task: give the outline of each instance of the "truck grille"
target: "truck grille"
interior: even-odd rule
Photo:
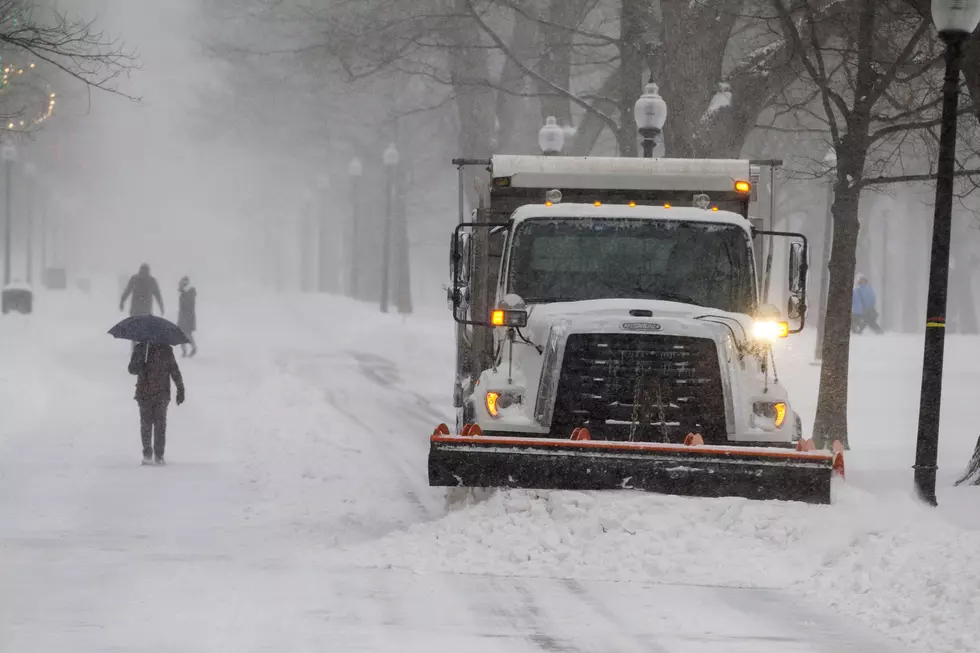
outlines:
[[[586,426],[595,439],[682,442],[687,433],[696,432],[703,436],[706,443],[726,441],[725,400],[715,341],[710,339],[653,334],[604,333],[600,334],[573,334],[568,336],[558,388],[552,425],[555,436],[564,437],[576,427]]]

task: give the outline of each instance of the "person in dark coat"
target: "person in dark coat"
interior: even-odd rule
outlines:
[[[177,387],[176,402],[180,406],[185,400],[185,390],[182,377],[171,346],[158,344],[138,343],[134,348],[129,366],[129,372],[137,376],[135,398],[139,406],[144,465],[154,463],[163,466],[166,441],[167,413],[171,397],[171,378]]]
[[[191,349],[190,356],[193,357],[197,351],[196,343],[193,337],[193,333],[196,329],[196,289],[189,286],[189,278],[185,276],[181,280],[178,287],[179,295],[179,308],[177,325],[184,333],[190,341]],[[186,344],[181,344],[182,357],[188,356]]]
[[[120,301],[120,311],[124,311],[126,300],[132,296],[130,311],[130,316],[143,315],[152,315],[153,299],[155,297],[162,315],[165,311],[159,287],[157,281],[150,273],[150,266],[144,263],[137,274],[131,277]]]

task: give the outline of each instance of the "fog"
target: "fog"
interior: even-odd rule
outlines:
[[[119,92],[141,100],[137,101],[97,90],[87,91],[76,82],[62,96],[68,98],[47,131],[23,151],[39,160],[39,174],[49,193],[50,210],[56,217],[54,252],[74,274],[116,275],[135,270],[141,262],[148,262],[163,281],[186,275],[211,278],[239,275],[247,268],[240,247],[228,247],[241,237],[241,222],[235,220],[235,201],[229,193],[238,162],[229,161],[211,144],[191,135],[192,118],[202,102],[201,91],[213,78],[193,33],[187,29],[192,22],[193,1],[173,0],[164,3],[141,0],[73,0],[59,5],[60,10],[97,19],[97,25],[139,52],[141,68],[116,83]]]

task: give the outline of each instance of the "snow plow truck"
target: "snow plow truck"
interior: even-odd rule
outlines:
[[[455,160],[460,174],[460,221],[451,238],[448,298],[456,325],[455,430],[442,423],[431,434],[428,470],[430,486],[593,490],[630,489],[690,496],[733,496],[829,503],[832,476],[843,473],[843,449],[818,450],[803,436],[801,423],[777,374],[772,343],[801,331],[805,325],[808,246],[803,234],[773,231],[768,190],[761,192],[778,162],[755,161],[500,155],[488,160]],[[783,310],[763,302],[764,275],[775,243],[784,245],[787,275],[780,283],[787,302]],[[478,208],[464,216],[464,171],[477,171]]]

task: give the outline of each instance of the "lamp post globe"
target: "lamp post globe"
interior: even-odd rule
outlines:
[[[557,120],[553,115],[546,118],[545,124],[539,131],[538,138],[539,146],[543,154],[548,155],[557,155],[561,153],[564,146],[565,134],[564,130],[557,124]]]
[[[980,23],[980,0],[932,0],[932,17],[938,32],[942,34],[951,33],[972,34]]]
[[[386,149],[383,154],[383,161],[385,165],[390,167],[397,166],[400,162],[400,155],[395,145],[392,142]]]
[[[661,133],[667,117],[667,104],[659,94],[659,88],[655,83],[651,82],[644,87],[644,92],[637,100],[634,106],[634,117],[638,132],[642,140],[644,158],[652,158],[657,138]]]
[[[353,157],[349,163],[348,168],[348,172],[350,176],[356,178],[362,176],[363,172],[363,165],[361,161],[358,157]]]

